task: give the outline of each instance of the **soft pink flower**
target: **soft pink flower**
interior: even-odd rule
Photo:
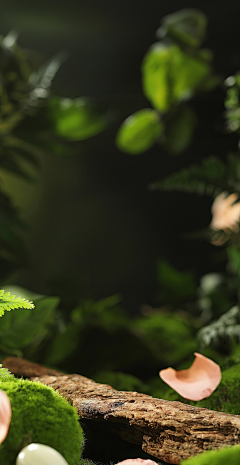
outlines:
[[[4,391],[0,390],[0,444],[3,442],[6,437],[7,436],[11,420],[12,411],[11,409],[11,405],[9,399],[7,395]]]
[[[195,353],[195,360],[189,369],[176,371],[172,368],[161,370],[159,374],[163,381],[171,387],[183,397],[190,400],[198,401],[210,396],[220,383],[221,379],[221,371],[218,365],[210,359],[198,353]]]
[[[238,194],[234,193],[228,196],[225,191],[216,197],[212,205],[212,220],[209,226],[214,230],[222,230],[226,232],[230,230],[234,232],[239,232],[240,212],[240,202],[237,202],[238,198]]]
[[[156,462],[148,459],[146,460],[139,458],[135,459],[127,459],[118,463],[117,465],[159,465]]]

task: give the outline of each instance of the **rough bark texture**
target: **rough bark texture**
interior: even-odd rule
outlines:
[[[77,408],[80,417],[95,421],[108,423],[114,431],[127,441],[141,445],[144,451],[153,456],[166,462],[177,464],[182,460],[210,449],[219,449],[225,446],[240,443],[240,416],[232,415],[195,407],[178,402],[171,402],[135,392],[118,391],[107,385],[99,384],[85,377],[78,375],[65,375],[60,373],[40,366],[14,357],[9,357],[3,361],[3,366],[9,368],[11,372],[19,376],[22,375],[52,387],[65,397]]]

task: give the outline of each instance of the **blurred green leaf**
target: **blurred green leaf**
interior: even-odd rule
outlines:
[[[169,46],[158,43],[152,46],[143,59],[142,68],[143,90],[145,95],[156,109],[164,113],[168,110],[171,104],[171,89],[169,80],[171,56],[171,49]]]
[[[65,138],[69,140],[83,140],[96,135],[102,131],[107,126],[107,118],[105,109],[102,109],[85,98],[78,98],[74,100],[67,98],[60,98],[54,97],[49,100],[49,118],[57,135]]]
[[[166,35],[170,37],[174,40],[178,41],[182,44],[187,45],[191,47],[199,47],[203,41],[205,37],[207,24],[207,18],[205,14],[201,11],[196,9],[183,9],[172,14],[166,16],[162,19],[161,23],[162,27],[157,31],[157,36],[161,38]]]
[[[116,138],[116,143],[119,149],[130,154],[135,155],[143,152],[149,149],[159,139],[163,132],[163,125],[160,119],[158,114],[155,110],[149,109],[144,109],[138,111],[130,116],[123,122],[118,131]]]
[[[129,374],[121,372],[111,371],[101,371],[94,376],[94,380],[98,383],[107,384],[116,389],[120,391],[134,391],[142,393],[146,392],[149,387],[145,384],[138,378]]]
[[[176,269],[165,260],[163,259],[158,262],[157,271],[157,276],[160,287],[158,294],[159,302],[166,304],[181,304],[185,300],[190,298],[194,296],[197,288],[197,284],[195,278],[191,272],[186,272],[180,271]]]
[[[230,183],[235,184],[239,169],[237,169],[235,158],[229,156],[227,165],[221,160],[214,156],[212,156],[202,161],[202,165],[191,165],[187,168],[174,173],[163,179],[151,184],[149,187],[152,190],[176,190],[184,192],[192,192],[201,195],[206,194],[211,195],[218,194],[223,191],[234,192],[233,188]],[[233,174],[232,172],[234,167],[235,167]],[[234,179],[230,179],[232,175]]]
[[[32,88],[31,92],[29,93],[28,104],[31,105],[36,106],[36,103],[38,103],[38,99],[44,99],[49,97],[49,89],[56,74],[66,57],[66,53],[60,52],[46,63],[37,71],[33,71],[29,77],[29,82]]]
[[[30,310],[20,309],[7,313],[4,316],[0,321],[0,344],[9,349],[20,349],[28,345],[33,339],[45,326],[51,319],[58,305],[59,301],[59,297],[46,297],[36,301],[34,310],[28,311]]]
[[[143,91],[145,95],[156,109],[164,113],[169,110],[172,105],[178,103],[184,99],[191,97],[194,92],[201,88],[204,83],[211,74],[211,68],[209,61],[196,54],[195,55],[186,53],[176,45],[166,45],[157,43],[152,46],[143,59],[142,68]]]
[[[197,117],[195,113],[190,106],[186,104],[186,105],[179,106],[169,120],[166,125],[164,145],[169,152],[175,155],[182,153],[189,145],[192,139],[193,133],[197,124]]]
[[[229,264],[229,266],[232,272],[236,275],[237,275],[238,281],[238,285],[240,282],[240,252],[239,247],[235,245],[232,245],[227,247],[227,253]]]
[[[25,228],[25,225],[22,220],[19,219],[17,210],[12,204],[11,200],[5,193],[1,192],[0,195],[1,224],[0,233],[1,247],[0,251],[1,257],[5,260],[15,264],[20,262],[20,261],[24,262],[26,255],[26,250],[19,232]]]
[[[79,344],[80,336],[79,326],[69,323],[66,327],[62,329],[62,331],[56,334],[52,341],[49,348],[45,360],[44,358],[44,363],[51,366],[56,366],[66,358],[72,354]]]
[[[13,152],[9,150],[5,153],[1,153],[0,164],[0,168],[9,172],[16,174],[29,181],[33,181],[34,179],[31,175],[24,170],[21,166]]]
[[[135,320],[134,325],[136,331],[140,331],[142,338],[149,347],[159,363],[159,370],[162,365],[169,366],[176,366],[193,353],[197,349],[193,330],[186,318],[180,314],[169,312],[159,309],[149,309],[146,315]]]
[[[45,296],[41,294],[38,294],[32,291],[21,286],[10,284],[8,285],[4,285],[4,289],[6,292],[10,292],[12,294],[19,295],[24,298],[28,300],[34,301],[34,303],[35,305],[37,300],[45,298]]]

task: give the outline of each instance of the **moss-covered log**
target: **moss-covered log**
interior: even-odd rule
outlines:
[[[97,383],[85,377],[78,375],[65,375],[58,372],[54,373],[50,370],[20,359],[10,357],[4,360],[3,365],[16,375],[28,377],[35,381],[39,381],[46,385],[51,386],[66,398],[77,408],[80,417],[94,421],[108,423],[112,429],[127,441],[141,445],[143,450],[152,456],[170,463],[177,464],[182,460],[207,450],[220,449],[228,445],[240,444],[240,416],[191,406],[178,402],[173,402],[155,398],[135,392],[118,391],[107,385]],[[35,368],[37,376],[33,377]]]

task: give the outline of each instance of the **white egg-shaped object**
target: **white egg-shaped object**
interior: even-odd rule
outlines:
[[[69,465],[60,453],[54,449],[46,445],[37,443],[32,443],[22,449],[18,455],[16,461],[16,465]]]

